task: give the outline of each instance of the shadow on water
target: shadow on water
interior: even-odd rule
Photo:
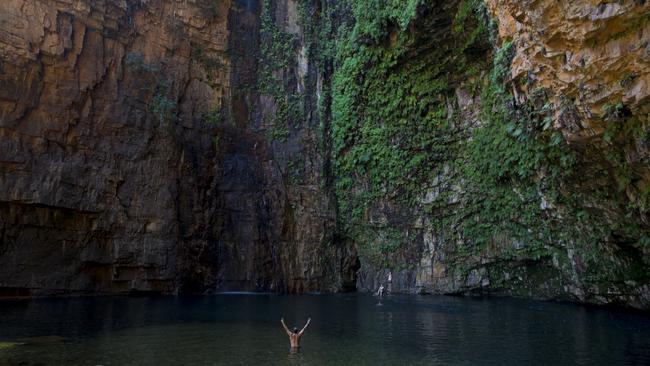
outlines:
[[[372,296],[351,294],[287,296],[231,293],[213,296],[165,297],[115,297],[38,300],[0,303],[0,365],[267,365],[500,365],[507,363],[534,365],[633,365],[650,364],[650,316],[570,305],[506,299],[475,299],[429,296],[389,296],[380,301]],[[283,316],[289,326],[301,326],[309,316],[313,321],[305,335],[299,352],[291,354],[287,338],[278,322]]]

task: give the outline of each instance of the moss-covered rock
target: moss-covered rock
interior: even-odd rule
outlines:
[[[363,266],[358,287],[369,290],[386,281],[388,268],[395,273],[393,290],[415,292],[504,294],[529,297],[603,303],[618,303],[647,309],[650,258],[646,244],[648,232],[643,188],[646,118],[619,104],[608,108],[606,118],[617,119],[599,140],[609,142],[608,149],[594,149],[599,143],[579,144],[568,137],[563,126],[581,117],[569,100],[557,105],[557,90],[541,86],[520,91],[524,81],[512,73],[522,42],[505,42],[481,1],[403,3],[401,8],[386,4],[371,21],[361,12],[362,3],[351,2],[352,15],[346,36],[339,40],[333,87],[333,149],[335,184],[338,194],[340,227],[358,246]]]

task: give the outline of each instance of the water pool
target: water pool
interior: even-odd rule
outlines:
[[[102,297],[0,302],[0,365],[362,365],[650,365],[650,315],[637,314],[572,305],[509,299],[481,299],[432,296],[392,296],[379,303],[373,296],[357,294],[286,296],[233,294],[226,295],[187,297]],[[302,326],[309,316],[312,323],[305,334],[299,354],[289,353],[288,340],[279,322],[283,316],[289,325]]]

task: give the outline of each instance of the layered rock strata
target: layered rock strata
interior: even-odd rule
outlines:
[[[0,264],[0,294],[12,296],[69,293],[159,292],[163,293],[244,290],[303,292],[338,289],[341,285],[341,258],[347,250],[329,245],[334,216],[329,194],[322,183],[323,155],[317,150],[315,122],[311,120],[288,134],[286,141],[278,142],[268,137],[271,126],[262,119],[274,113],[274,105],[256,90],[259,49],[261,3],[257,1],[121,1],[10,0],[0,3]],[[297,35],[291,49],[300,55],[302,29],[289,11],[297,6],[293,1],[279,1],[271,21]],[[310,82],[293,61],[275,72],[293,76],[293,84],[309,84],[299,91],[301,95],[314,94],[314,66],[305,60]],[[293,182],[289,165],[308,178]],[[310,105],[304,105],[305,114],[312,114]]]

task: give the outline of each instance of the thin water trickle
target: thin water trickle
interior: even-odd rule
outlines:
[[[392,296],[384,299],[379,307],[376,298],[366,295],[314,295],[294,296],[226,294],[200,297],[158,297],[146,298],[110,297],[38,300],[0,303],[0,365],[341,365],[500,365],[507,364],[544,365],[650,365],[650,315],[636,314],[570,305],[505,299],[476,299],[429,296]],[[300,353],[289,353],[288,340],[278,321],[282,316],[290,326],[302,326],[309,316],[313,321],[305,334]]]

